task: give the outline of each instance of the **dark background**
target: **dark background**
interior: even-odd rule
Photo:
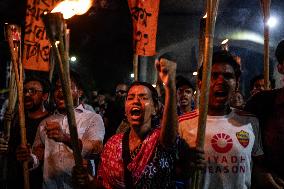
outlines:
[[[75,55],[77,59],[76,63],[72,63],[72,67],[76,69],[81,75],[87,89],[102,89],[109,92],[113,92],[114,86],[119,82],[131,82],[130,74],[132,73],[132,37],[131,22],[127,2],[126,0],[97,0],[93,7],[84,15],[80,16],[76,16],[68,20],[68,25],[71,30],[71,39],[70,56]],[[204,14],[205,10],[204,1],[198,0],[161,0],[157,39],[157,55],[169,51],[176,53],[178,64],[178,73],[185,76],[195,83],[195,78],[191,73],[197,69],[199,21]],[[233,34],[249,31],[255,33],[261,37],[263,29],[262,15],[260,7],[260,1],[256,0],[251,1],[245,0],[221,0],[217,19],[214,43],[217,50],[222,40],[226,38],[230,38],[229,45],[232,53],[241,57],[243,73],[242,80],[242,92],[247,93],[249,81],[253,76],[262,73],[263,67],[263,44],[255,42],[249,39],[245,40],[236,39]],[[26,2],[21,0],[0,0],[0,67],[1,89],[5,87],[7,61],[9,57],[6,43],[4,39],[3,27],[5,22],[24,25],[25,11],[25,6]],[[274,53],[277,42],[284,37],[283,15],[284,4],[284,0],[271,0],[271,15],[277,16],[279,22],[277,27],[271,29],[270,55],[271,61],[271,77],[276,78],[276,83],[279,87],[281,78],[277,74],[273,72],[276,63]],[[140,72],[140,79],[155,83],[155,74],[153,70],[154,57],[149,57],[142,60]]]

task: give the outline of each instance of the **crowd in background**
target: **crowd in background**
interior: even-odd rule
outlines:
[[[174,57],[168,55],[159,57],[155,63],[158,75],[158,84],[155,89],[151,84],[144,82],[135,82],[130,85],[123,83],[117,83],[114,96],[100,91],[91,91],[89,96],[83,89],[84,84],[77,73],[70,71],[72,97],[78,134],[78,141],[83,159],[83,167],[75,166],[72,151],[73,147],[68,126],[67,112],[60,80],[56,79],[51,85],[47,79],[33,76],[26,77],[24,84],[24,90],[25,124],[26,128],[28,145],[22,146],[19,126],[19,118],[16,111],[10,118],[12,122],[9,140],[5,136],[5,131],[3,127],[3,120],[9,117],[5,112],[7,105],[7,97],[1,100],[1,134],[0,139],[1,165],[1,188],[22,188],[23,178],[21,167],[24,161],[29,161],[30,184],[32,188],[56,189],[81,187],[82,188],[187,188],[192,187],[193,174],[197,170],[203,170],[203,188],[229,188],[244,189],[253,187],[258,188],[283,188],[283,153],[281,149],[283,142],[283,110],[284,94],[283,89],[264,89],[264,75],[257,75],[250,82],[250,95],[246,101],[240,91],[239,79],[241,75],[240,63],[228,51],[218,51],[213,54],[208,106],[207,129],[205,135],[205,143],[204,150],[198,148],[196,141],[197,136],[199,112],[196,93],[198,89],[185,77],[176,75],[176,65]],[[284,74],[284,41],[280,41],[276,51],[279,73]],[[202,66],[198,75],[198,87],[202,86]]]

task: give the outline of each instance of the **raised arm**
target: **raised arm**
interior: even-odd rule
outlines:
[[[156,60],[155,64],[158,72],[159,73],[159,77],[163,83],[165,90],[165,103],[163,115],[161,125],[161,131],[160,140],[161,144],[165,147],[171,147],[175,142],[177,134],[177,114],[176,93],[175,81],[176,73],[176,63],[172,61],[168,60],[164,58],[159,59],[161,60]]]

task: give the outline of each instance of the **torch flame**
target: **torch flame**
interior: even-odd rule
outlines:
[[[92,0],[64,0],[55,7],[51,12],[53,13],[57,12],[61,12],[63,15],[64,19],[68,19],[75,15],[81,15],[87,12],[92,5]]]

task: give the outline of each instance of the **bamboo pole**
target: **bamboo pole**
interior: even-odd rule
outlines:
[[[71,85],[69,71],[69,60],[65,42],[66,29],[65,22],[61,13],[50,13],[42,17],[46,27],[47,34],[52,45],[52,48],[56,58],[59,66],[60,76],[64,98],[66,111],[67,112],[68,124],[70,132],[71,142],[73,153],[74,158],[76,166],[82,166],[82,161],[81,151],[79,145],[78,137],[77,128],[75,117],[73,101],[71,93]]]
[[[203,149],[204,147],[205,135],[207,115],[208,110],[209,94],[210,81],[212,64],[213,44],[214,35],[216,18],[219,5],[219,0],[207,0],[207,14],[205,34],[205,39],[204,56],[203,67],[202,80],[200,100],[199,117],[198,121],[197,144],[197,148]],[[198,169],[195,173],[193,183],[193,188],[197,189],[201,188],[201,184],[202,172]]]
[[[50,54],[50,64],[49,77],[49,81],[52,82],[54,70],[55,68],[55,59],[53,51],[51,51]]]
[[[15,107],[17,99],[17,91],[15,77],[15,73],[13,72],[13,68],[11,68],[10,72],[9,87],[9,91],[8,104],[4,117],[4,137],[6,141],[9,141],[10,137],[10,135],[11,125],[15,109]],[[3,167],[2,174],[4,179],[7,179],[8,161],[7,156],[6,156],[2,158],[3,163]]]
[[[267,23],[270,16],[270,8],[271,0],[260,0],[263,14],[264,30],[264,75],[265,89],[268,90],[269,88],[269,27]]]
[[[25,123],[24,104],[23,99],[23,68],[21,60],[21,43],[20,43],[18,48],[16,47],[15,46],[12,35],[12,27],[14,26],[8,26],[7,33],[8,41],[10,49],[12,62],[16,80],[18,96],[18,101],[19,121],[20,127],[21,141],[21,145],[26,146],[27,146],[26,132]],[[24,161],[26,162],[23,162],[23,167],[24,185],[24,189],[29,189],[29,178],[28,161]],[[21,33],[21,31],[18,32]]]
[[[134,81],[138,81],[139,79],[138,73],[139,71],[139,55],[134,54],[133,59],[133,67],[134,77]]]
[[[204,17],[200,19],[199,32],[199,47],[198,56],[198,60],[197,73],[201,66],[203,61],[204,48],[205,36],[206,16],[207,18],[206,14]],[[195,105],[197,109],[199,106],[199,98],[200,94],[199,87],[198,81],[199,83],[198,74],[196,77],[196,88],[195,101]]]
[[[12,119],[14,112],[17,99],[17,89],[14,70],[12,67],[11,69],[9,84],[9,88],[8,105],[5,113],[4,120],[4,131],[5,137],[8,141],[10,137],[10,130]]]

